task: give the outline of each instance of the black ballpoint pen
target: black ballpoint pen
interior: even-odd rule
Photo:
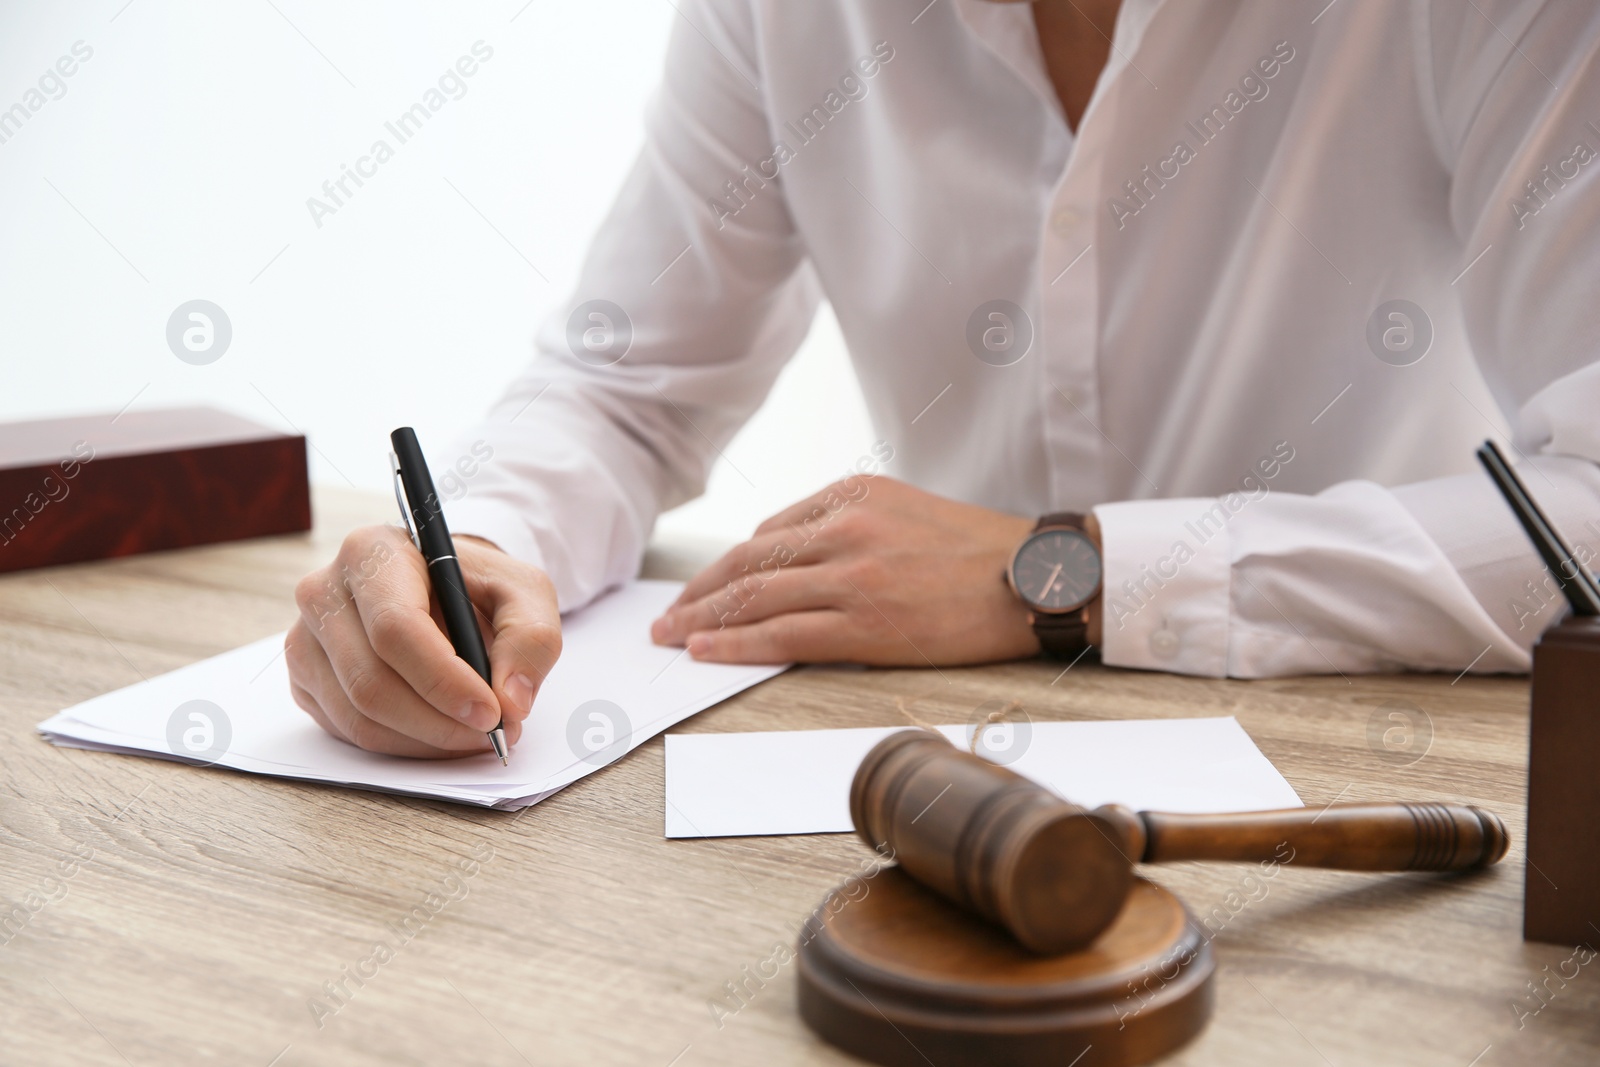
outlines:
[[[1600,585],[1563,539],[1534,499],[1496,444],[1491,439],[1477,450],[1478,458],[1499,489],[1548,569],[1566,597],[1575,616],[1600,616]]]
[[[396,496],[406,527],[425,560],[433,591],[437,597],[453,649],[492,687],[490,664],[476,617],[476,611],[468,595],[455,551],[430,474],[413,428],[401,427],[391,433],[393,467]],[[487,733],[491,745],[503,764],[509,764],[503,718]]]

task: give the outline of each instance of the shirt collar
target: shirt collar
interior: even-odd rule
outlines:
[[[1065,124],[1065,117],[1046,68],[1032,13],[1032,4],[1027,2],[999,3],[988,0],[954,0],[960,18],[977,39],[1000,59],[1044,100],[1053,113]],[[1106,68],[1098,80],[1085,115],[1094,110],[1096,103],[1132,60],[1156,11],[1167,0],[1123,0],[1117,18]]]

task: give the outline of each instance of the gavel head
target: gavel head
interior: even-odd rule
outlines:
[[[855,829],[871,848],[888,847],[904,871],[944,897],[1006,928],[1025,947],[1040,954],[1059,954],[1085,947],[1112,923],[1132,887],[1135,852],[1124,837],[1124,829],[1103,814],[1077,807],[1011,771],[951,745],[941,734],[930,730],[909,729],[887,736],[864,758],[853,779],[850,804]]]

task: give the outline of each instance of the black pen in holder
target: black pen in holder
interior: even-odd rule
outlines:
[[[1600,753],[1600,709],[1596,708],[1595,692],[1600,686],[1600,590],[1591,574],[1547,518],[1497,447],[1488,441],[1477,453],[1567,598],[1573,613],[1543,633],[1533,650],[1531,697],[1523,939],[1570,945],[1596,942],[1600,933],[1600,787],[1594,764]]]

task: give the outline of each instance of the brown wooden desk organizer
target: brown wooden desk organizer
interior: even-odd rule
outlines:
[[[1600,617],[1573,615],[1546,631],[1534,649],[1532,670],[1525,882],[1524,939],[1570,945],[1600,944]]]
[[[0,572],[253,537],[309,530],[311,519],[305,437],[283,434],[228,413],[206,408],[184,408],[0,424]]]
[[[1086,811],[1003,767],[956,748],[934,730],[905,730],[884,739],[864,759],[852,783],[850,805],[857,832],[869,846],[892,853],[899,868],[879,874],[867,896],[842,908],[818,909],[799,948],[801,1017],[829,1041],[880,1064],[912,1064],[934,1054],[940,1064],[1040,1064],[1125,1065],[1149,1062],[1191,1040],[1209,1018],[1213,964],[1208,944],[1177,897],[1133,875],[1135,863],[1201,859],[1291,862],[1299,866],[1375,871],[1458,871],[1495,864],[1506,852],[1509,837],[1500,818],[1477,808],[1444,804],[1355,804],[1224,815],[1138,813],[1114,804]]]

